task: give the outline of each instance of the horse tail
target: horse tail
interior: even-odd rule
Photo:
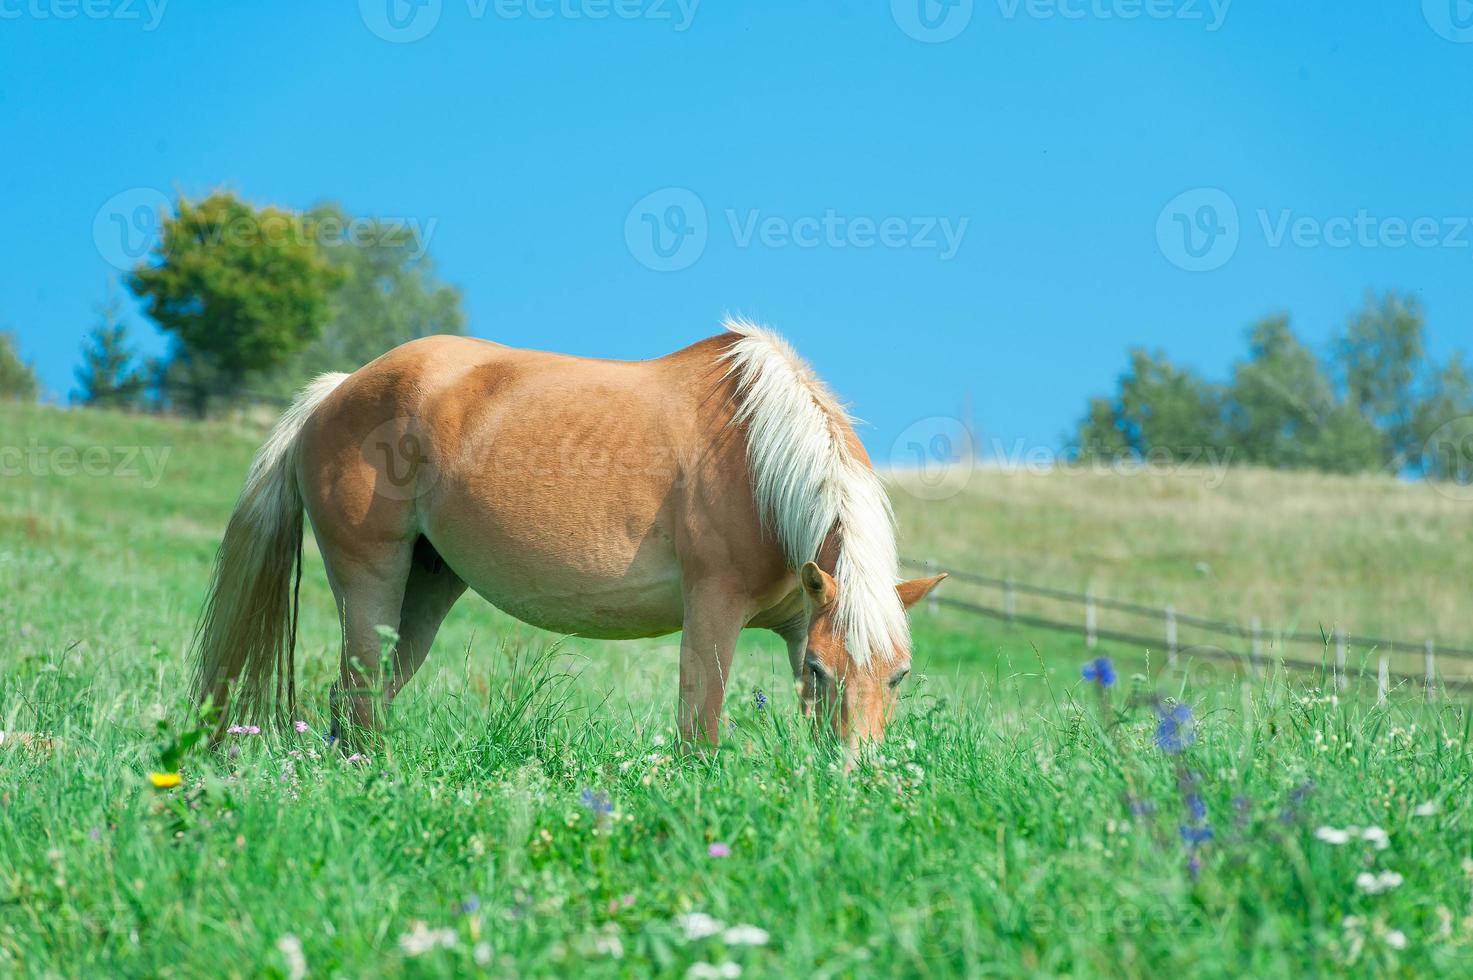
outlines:
[[[346,374],[323,374],[307,385],[281,417],[258,452],[230,518],[215,559],[210,587],[191,645],[194,703],[202,708],[207,702],[217,710],[217,730],[235,717],[258,718],[295,709],[294,652],[297,631],[303,533],[303,503],[296,475],[297,445],[300,432],[317,407],[346,378]]]

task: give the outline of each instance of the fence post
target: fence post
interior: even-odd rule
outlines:
[[[1093,649],[1096,645],[1096,605],[1092,591],[1087,591],[1085,597],[1085,611],[1086,643],[1087,647]]]
[[[1010,623],[1015,622],[1015,591],[1013,578],[1010,575],[1005,582],[1005,612]]]
[[[1337,688],[1342,691],[1348,688],[1348,680],[1346,674],[1347,646],[1347,638],[1344,628],[1339,628],[1336,633],[1335,679]]]
[[[1425,695],[1429,700],[1435,697],[1435,664],[1434,659],[1435,649],[1433,640],[1427,639],[1424,646],[1424,673]]]
[[[1382,704],[1386,703],[1389,686],[1389,656],[1383,652],[1379,659],[1377,704]]]
[[[1165,616],[1165,622],[1166,640],[1169,666],[1175,667],[1178,661],[1177,650],[1177,631],[1176,614],[1173,605],[1167,605],[1164,610]]]
[[[928,615],[936,615],[939,610],[939,603],[934,589],[927,595],[927,603],[926,607]],[[938,563],[932,559],[928,559],[925,563],[927,575],[928,577],[938,574]]]
[[[1253,675],[1256,676],[1260,673],[1261,655],[1261,620],[1256,616],[1251,619],[1251,642],[1250,665]]]

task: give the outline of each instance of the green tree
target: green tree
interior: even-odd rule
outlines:
[[[405,341],[434,334],[463,334],[465,321],[458,289],[437,280],[426,244],[415,231],[400,224],[369,218],[351,218],[337,204],[317,207],[308,213],[324,256],[342,275],[342,282],[330,297],[330,314],[320,334],[275,371],[266,386],[282,395],[294,390],[307,379],[325,371],[352,371]]]
[[[1426,395],[1417,405],[1412,426],[1418,449],[1413,462],[1425,476],[1435,479],[1452,480],[1465,484],[1473,483],[1473,378],[1459,355],[1454,354],[1432,380]]]
[[[1318,358],[1293,333],[1286,314],[1265,318],[1249,330],[1249,357],[1235,365],[1228,391],[1228,441],[1238,459],[1271,467],[1319,469],[1350,472],[1373,468],[1381,463],[1384,439],[1372,422],[1336,398],[1334,387]]]
[[[1389,293],[1379,300],[1369,293],[1361,309],[1350,318],[1342,335],[1334,342],[1334,362],[1342,376],[1347,403],[1384,434],[1384,466],[1397,471],[1421,451],[1415,424],[1419,400],[1419,384],[1430,369],[1425,357],[1424,318],[1418,300]]]
[[[1174,366],[1162,352],[1151,353],[1139,348],[1130,351],[1130,369],[1119,377],[1115,398],[1093,398],[1076,438],[1076,449],[1084,457],[1116,457],[1130,455],[1196,459],[1204,449],[1222,445],[1222,396],[1218,387],[1207,382],[1191,370]]]
[[[321,254],[309,219],[280,208],[255,208],[228,193],[217,192],[196,203],[180,198],[177,215],[164,219],[159,243],[152,255],[128,276],[128,287],[145,302],[148,315],[176,338],[178,351],[190,364],[205,365],[218,377],[227,398],[241,392],[249,376],[274,369],[318,335],[328,312],[330,293],[341,281],[341,273]],[[196,413],[204,413],[208,393],[197,389],[188,398]]]
[[[97,306],[98,321],[84,342],[82,363],[74,373],[80,388],[75,400],[88,405],[118,406],[140,403],[144,378],[134,367],[135,352],[129,347],[126,323],[122,319],[122,303],[111,287],[107,299]]]
[[[7,331],[0,331],[0,400],[33,401],[37,396],[39,387],[36,375],[30,365],[20,359],[14,336]]]

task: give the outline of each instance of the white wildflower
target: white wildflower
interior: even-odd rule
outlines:
[[[1385,830],[1379,827],[1373,826],[1364,829],[1361,834],[1363,840],[1373,843],[1376,850],[1384,850],[1389,844],[1389,838]]]
[[[728,945],[742,945],[759,946],[766,945],[769,939],[769,932],[759,927],[747,924],[740,924],[727,929],[723,934],[723,942]]]
[[[1341,845],[1346,843],[1350,840],[1350,835],[1348,831],[1326,826],[1321,826],[1315,832],[1315,837],[1320,840],[1335,845]]]
[[[723,923],[702,912],[694,912],[678,917],[676,921],[684,933],[687,940],[698,940],[720,933],[724,927]]]
[[[1384,937],[1386,944],[1397,950],[1405,949],[1407,945],[1407,938],[1404,932],[1394,929],[1387,932]]]
[[[1429,800],[1420,804],[1414,808],[1413,813],[1415,816],[1422,817],[1430,816],[1436,813],[1438,809],[1436,801]]]
[[[298,937],[293,934],[285,934],[278,939],[276,947],[281,954],[286,965],[286,974],[289,980],[303,980],[307,974],[307,967],[302,945]]]
[[[423,921],[415,920],[410,931],[399,938],[399,944],[407,956],[417,957],[437,947],[451,948],[456,945],[458,938],[456,931],[450,928],[429,929]]]
[[[689,980],[733,980],[741,976],[742,970],[739,964],[731,962],[724,962],[718,965],[714,965],[704,962],[698,962],[691,965],[687,971],[686,976]]]
[[[1401,885],[1404,880],[1403,876],[1393,871],[1384,871],[1378,874],[1363,872],[1356,877],[1356,885],[1363,891],[1369,894],[1378,894],[1395,888]]]

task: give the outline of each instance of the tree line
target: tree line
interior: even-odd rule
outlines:
[[[96,310],[97,321],[84,342],[73,400],[80,404],[203,415],[252,401],[285,402],[305,380],[323,371],[353,370],[399,344],[424,335],[465,332],[460,291],[438,280],[419,232],[398,222],[351,217],[333,203],[300,212],[274,207],[256,207],[225,191],[198,200],[178,199],[174,214],[161,217],[160,233],[154,247],[122,281],[152,321],[169,336],[168,351],[162,357],[140,358],[129,335],[123,301],[114,286]],[[0,333],[0,397],[35,399],[38,390],[34,373],[17,356],[12,337]]]
[[[1072,440],[1071,454],[1083,460],[1141,458],[1166,463],[1191,461],[1209,450],[1234,463],[1347,473],[1378,471],[1468,482],[1473,478],[1473,378],[1460,353],[1439,364],[1426,349],[1424,313],[1416,299],[1394,293],[1370,295],[1334,336],[1326,353],[1317,355],[1296,336],[1287,314],[1270,315],[1248,328],[1246,355],[1233,365],[1226,381],[1213,381],[1172,362],[1164,352],[1134,348],[1113,394],[1092,398]]]

